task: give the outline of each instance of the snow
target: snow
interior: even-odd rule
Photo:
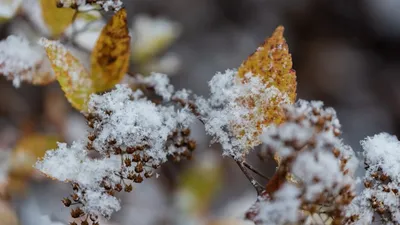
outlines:
[[[150,159],[150,163],[159,164],[166,162],[169,154],[179,153],[181,149],[168,142],[168,138],[176,129],[189,127],[194,118],[186,108],[178,110],[171,106],[156,105],[142,96],[140,91],[133,91],[125,85],[117,85],[116,89],[102,95],[92,94],[89,104],[89,113],[96,118],[93,131],[97,136],[91,143],[93,147],[100,156],[95,158],[88,157],[87,139],[75,141],[69,146],[64,143],[59,143],[57,149],[48,151],[42,160],[36,163],[35,167],[52,178],[66,182],[74,182],[79,184],[80,192],[85,204],[83,208],[85,212],[104,216],[108,219],[114,211],[118,211],[120,207],[118,199],[105,193],[105,190],[100,186],[105,177],[111,185],[119,184],[121,180],[119,173],[125,176],[134,171],[132,167],[121,169],[122,157],[111,152],[117,147],[124,151],[127,147],[138,146],[147,146],[139,153],[142,158],[146,154]],[[113,147],[109,147],[111,142],[114,142]],[[132,159],[127,154],[125,158]]]
[[[400,143],[396,136],[391,135],[387,133],[381,133],[370,137],[365,138],[361,143],[363,150],[364,162],[367,167],[363,180],[370,183],[370,186],[363,189],[352,202],[348,209],[348,215],[358,215],[359,219],[356,224],[364,224],[364,221],[371,222],[373,218],[379,216],[371,205],[375,201],[392,215],[391,220],[396,224],[400,223],[400,201],[397,194],[391,190],[398,190],[400,182],[400,165]],[[381,175],[388,176],[387,180],[381,179]],[[375,174],[382,174],[376,178]],[[385,187],[390,189],[389,191],[385,191]]]
[[[162,97],[163,97],[164,101],[169,101],[174,91],[174,90],[173,86],[168,82],[170,82],[168,76],[164,74],[158,73],[153,73],[149,76],[144,77],[141,79],[141,83],[146,84],[149,86],[154,88],[156,93],[157,94]]]
[[[260,211],[258,215],[255,219],[255,221],[262,221],[262,224],[288,224],[297,222],[299,219],[299,209],[301,202],[298,196],[301,194],[299,189],[295,185],[286,183],[283,187],[276,192],[273,200],[269,201],[263,201],[260,205]]]
[[[123,4],[124,3],[120,0],[99,0],[95,2],[95,3],[101,6],[106,11],[112,9],[116,11],[117,11],[122,8]],[[79,7],[88,4],[86,0],[58,0],[59,3],[62,4],[62,7],[72,7],[70,6],[76,5]]]
[[[115,140],[117,145],[124,147],[133,146],[149,145],[151,147],[145,152],[157,162],[161,163],[166,161],[167,153],[164,149],[169,135],[177,128],[181,127],[185,127],[191,123],[194,119],[187,110],[175,110],[173,106],[166,106],[156,105],[144,98],[139,98],[132,101],[131,98],[134,98],[134,92],[126,86],[117,85],[116,90],[101,96],[97,95],[93,95],[89,104],[89,112],[94,114],[99,117],[99,122],[94,124],[95,127],[101,128],[94,143],[93,141],[93,146],[100,151],[106,152],[108,150],[105,147],[110,140]],[[110,116],[107,112],[111,112]]]
[[[368,137],[364,140],[360,142],[364,150],[364,156],[366,161],[370,166],[370,170],[376,171],[379,167],[385,173],[398,182],[400,182],[400,143],[396,136],[391,135],[387,133],[381,133],[372,137]]]
[[[45,56],[45,52],[38,46],[34,46],[28,42],[28,40],[22,37],[11,35],[4,40],[0,42],[0,73],[7,77],[9,79],[13,79],[13,83],[15,87],[19,87],[22,80],[26,80],[31,81],[37,69],[43,61]]]
[[[252,148],[261,143],[257,134],[270,124],[265,124],[268,107],[272,104],[273,99],[283,99],[278,104],[282,106],[289,103],[288,96],[282,93],[275,87],[269,87],[261,81],[259,77],[248,74],[246,83],[244,83],[238,78],[236,70],[227,70],[223,73],[217,73],[209,82],[211,95],[207,99],[200,97],[196,97],[196,104],[200,113],[203,117],[202,120],[205,121],[205,131],[214,138],[213,141],[221,144],[223,148],[223,155],[227,156],[231,156],[237,159],[241,158]]]

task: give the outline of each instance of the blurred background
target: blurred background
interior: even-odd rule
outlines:
[[[359,141],[368,136],[384,131],[400,135],[400,9],[400,1],[395,0],[176,0],[125,0],[133,39],[133,48],[139,49],[144,48],[145,56],[139,52],[133,54],[131,71],[145,73],[155,71],[169,74],[176,89],[187,88],[200,95],[208,95],[208,82],[215,73],[230,68],[236,68],[280,25],[285,26],[285,36],[292,54],[298,82],[298,98],[309,100],[322,100],[327,105],[335,108],[341,121],[344,141],[356,151],[360,149]],[[25,83],[16,89],[11,81],[0,76],[0,169],[11,171],[7,182],[0,183],[0,192],[5,185],[11,186],[11,197],[0,201],[0,224],[15,224],[3,222],[16,217],[21,225],[69,224],[69,208],[64,208],[60,200],[70,193],[70,186],[46,179],[32,171],[30,167],[45,147],[54,145],[54,139],[70,142],[85,137],[86,127],[84,117],[70,107],[56,82],[45,86],[35,86]],[[124,208],[104,224],[126,225],[179,224],[201,224],[218,225],[251,224],[240,219],[256,198],[255,192],[232,160],[221,158],[218,146],[210,144],[200,125],[193,126],[192,135],[197,141],[198,147],[192,161],[165,165],[159,172],[160,176],[135,187],[132,193],[122,195]],[[35,22],[41,13],[27,15],[27,9],[22,9],[0,26],[0,32],[2,40],[11,34],[25,35],[29,39],[47,34]],[[84,60],[90,50],[81,47],[86,43],[95,42],[96,36],[87,35],[69,46]],[[262,162],[254,155],[250,155],[250,163],[269,176],[273,173],[274,162]],[[160,37],[166,39],[157,47],[145,41],[156,40]],[[34,4],[35,0],[28,0],[24,5]]]

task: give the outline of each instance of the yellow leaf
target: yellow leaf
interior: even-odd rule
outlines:
[[[87,109],[87,103],[89,99],[91,94],[94,93],[93,84],[90,75],[79,61],[62,45],[56,41],[52,41],[42,38],[40,42],[44,47],[46,51],[52,65],[52,68],[59,82],[61,87],[65,94],[68,100],[74,108],[85,112]]]
[[[130,44],[130,38],[127,23],[127,15],[125,9],[121,9],[115,14],[103,29],[98,39],[91,57],[91,76],[94,83],[94,89],[99,92],[112,88],[123,78],[129,66]]]
[[[259,76],[263,80],[267,87],[273,86],[279,89],[283,93],[287,94],[292,104],[296,98],[296,74],[292,67],[292,58],[287,45],[286,41],[283,36],[284,28],[283,26],[278,26],[271,37],[267,38],[263,45],[258,48],[257,51],[250,55],[246,61],[242,63],[238,70],[238,74],[240,78],[245,79],[245,75],[250,72],[255,76]]]
[[[246,145],[250,148],[260,144],[259,136],[262,132],[264,127],[268,126],[273,123],[280,124],[284,121],[285,116],[282,105],[295,102],[296,96],[296,76],[295,72],[292,68],[292,59],[288,49],[288,46],[283,36],[284,27],[278,26],[271,37],[267,38],[263,44],[251,55],[242,64],[238,69],[238,76],[242,83],[246,83],[250,77],[257,77],[265,86],[265,90],[261,90],[260,93],[242,97],[236,100],[251,111],[242,118],[247,121],[254,129],[250,134],[248,127],[233,123],[233,125],[237,137],[246,141]],[[273,90],[277,90],[278,93],[273,96],[269,99],[265,99],[263,94]]]
[[[58,37],[71,23],[75,12],[73,9],[69,8],[57,8],[57,0],[40,0],[43,19],[47,25],[50,30],[52,36],[54,37]]]

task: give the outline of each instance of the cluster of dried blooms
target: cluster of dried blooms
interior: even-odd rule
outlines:
[[[340,132],[340,126],[335,111],[331,108],[322,109],[322,102],[308,102],[300,100],[295,105],[287,107],[285,111],[285,118],[286,122],[278,126],[274,125],[266,128],[261,138],[266,147],[261,155],[273,155],[279,164],[275,175],[267,185],[265,191],[261,196],[259,200],[248,213],[247,217],[257,224],[303,224],[313,222],[312,224],[330,221],[329,224],[342,224],[346,216],[345,209],[355,196],[355,182],[353,177],[357,162],[351,148],[343,144],[339,138]],[[317,214],[321,218],[314,218]]]
[[[399,199],[400,173],[399,169],[400,161],[400,142],[396,137],[386,133],[382,133],[367,138],[361,142],[363,149],[364,163],[366,172],[363,178],[363,184],[364,188],[356,197],[349,208],[347,213],[350,220],[349,225],[352,221],[356,224],[400,224],[400,197]]]
[[[132,183],[141,183],[145,179],[153,176],[154,170],[169,159],[176,161],[189,158],[196,145],[194,141],[190,139],[190,132],[189,125],[193,121],[193,117],[187,109],[170,105],[156,104],[146,98],[141,90],[133,91],[126,86],[118,86],[114,91],[101,95],[92,95],[87,116],[88,125],[91,129],[87,136],[87,140],[82,140],[75,142],[70,146],[61,143],[56,151],[48,151],[44,159],[36,164],[37,168],[44,173],[58,180],[72,183],[74,192],[71,196],[63,200],[64,206],[71,206],[71,217],[76,218],[83,218],[81,224],[87,224],[90,218],[95,225],[99,215],[109,218],[112,213],[120,209],[119,201],[114,194],[122,191],[129,192],[133,190]],[[159,85],[153,87],[157,92],[166,88]],[[157,74],[155,80],[165,78],[159,74]]]

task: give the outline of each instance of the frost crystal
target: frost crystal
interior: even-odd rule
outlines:
[[[259,77],[248,74],[246,82],[242,82],[237,76],[237,72],[233,70],[228,70],[223,73],[217,73],[209,83],[211,95],[208,99],[201,98],[197,98],[196,103],[199,108],[200,114],[204,116],[205,126],[206,132],[214,137],[214,141],[221,143],[224,150],[224,155],[232,156],[236,158],[241,158],[247,153],[249,149],[261,143],[257,134],[265,127],[269,125],[267,116],[271,106],[277,107],[289,103],[287,96],[274,87],[266,87]],[[277,98],[280,101],[275,105]]]
[[[156,94],[162,97],[165,101],[169,101],[170,100],[174,90],[173,86],[169,83],[169,79],[167,75],[159,73],[152,73],[151,75],[143,78],[141,80],[142,83],[154,88]]]
[[[136,94],[128,88],[124,86],[117,86],[116,90],[101,96],[96,95],[92,96],[89,106],[89,112],[94,114],[98,119],[93,126],[100,129],[97,137],[93,142],[93,147],[104,153],[108,151],[107,144],[112,141],[117,145],[122,147],[135,146],[143,146],[145,145],[149,147],[146,152],[155,162],[160,163],[165,162],[169,153],[173,153],[172,145],[169,152],[165,150],[166,144],[168,137],[174,130],[190,123],[193,118],[187,111],[176,111],[173,106],[162,106],[156,105],[144,98],[139,98],[132,100]]]

